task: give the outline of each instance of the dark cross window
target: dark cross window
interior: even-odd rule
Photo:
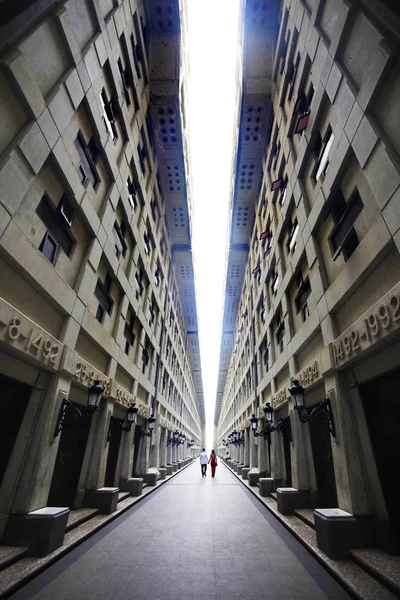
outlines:
[[[134,330],[134,317],[131,313],[129,320],[126,321],[124,329],[125,345],[125,352],[128,356],[129,354],[130,348],[133,347],[135,339]]]
[[[149,362],[150,355],[149,352],[147,345],[143,350],[142,353],[142,371],[144,374],[147,366],[148,366]]]
[[[115,141],[118,137],[116,126],[116,122],[117,108],[115,103],[113,99],[108,100],[107,94],[104,87],[99,95],[102,108],[102,114],[104,125],[105,123],[106,132],[110,134],[112,139]]]
[[[47,260],[54,266],[57,257],[58,245],[56,241],[47,230],[44,236],[39,248]]]
[[[337,222],[329,237],[332,248],[334,252],[333,259],[334,261],[341,253],[345,261],[351,256],[359,244],[359,240],[354,225],[364,206],[357,189],[356,188],[347,204],[344,200],[343,196],[340,191],[336,195],[332,204],[332,215]]]
[[[98,160],[98,152],[96,144],[92,137],[87,145],[82,133],[78,132],[76,139],[74,140],[74,144],[79,156],[80,161],[77,168],[77,171],[83,185],[87,185],[90,180],[94,188],[100,181],[100,179],[95,166]]]
[[[125,237],[127,229],[126,230],[126,225],[123,219],[120,226],[116,220],[113,228],[115,252],[118,259],[122,256],[125,257],[127,249],[127,245],[125,241]]]
[[[46,194],[40,202],[36,210],[39,217],[46,227],[47,231],[39,247],[40,250],[51,264],[55,264],[58,254],[59,247],[64,251],[67,256],[70,256],[74,244],[74,240],[70,231],[73,219],[73,209],[65,196],[62,197],[56,210],[52,205],[49,198]]]
[[[104,320],[105,313],[111,315],[113,303],[111,296],[111,288],[112,282],[111,278],[109,274],[107,274],[104,283],[99,278],[95,289],[95,295],[99,303],[96,315],[96,319],[102,324]]]
[[[137,205],[137,195],[135,186],[130,177],[128,177],[126,182],[128,194],[128,198],[131,205],[134,210],[136,209]]]
[[[266,348],[263,353],[263,362],[266,373],[269,369],[269,350],[270,349]]]
[[[143,277],[142,270],[140,269],[135,275],[135,279],[136,289],[135,294],[137,301],[142,295],[144,287],[142,281]]]
[[[278,325],[276,333],[276,337],[278,348],[279,348],[281,353],[283,352],[284,348],[284,343],[285,327],[284,322],[279,319],[278,320]]]
[[[300,275],[298,281],[298,287],[295,302],[297,313],[301,312],[303,323],[309,315],[308,303],[307,302],[311,292],[311,287],[310,282],[308,276],[304,281],[302,275]]]

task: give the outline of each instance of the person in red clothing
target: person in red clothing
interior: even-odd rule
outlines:
[[[215,472],[217,464],[217,456],[214,449],[213,449],[210,456],[208,463],[211,464],[212,477],[215,477]]]

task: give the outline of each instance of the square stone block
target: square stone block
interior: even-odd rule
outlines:
[[[237,469],[237,473],[240,477],[242,475],[243,465],[238,465]]]
[[[258,483],[260,478],[260,473],[259,471],[249,470],[247,478],[248,476],[249,484],[252,488],[253,487],[257,486]]]
[[[160,467],[159,466],[158,470],[160,474],[160,479],[163,480],[166,478],[167,470],[166,468]]]
[[[350,549],[362,546],[361,531],[356,518],[351,514],[338,508],[332,508],[328,509],[314,509],[315,525],[318,547],[329,557],[333,559],[342,559],[347,557]]]
[[[173,471],[173,465],[167,465],[166,468],[167,475],[172,475]]]
[[[118,501],[119,488],[108,487],[104,487],[96,490],[86,490],[84,501],[84,507],[89,507],[98,508],[101,514],[110,514],[116,510]]]
[[[28,546],[28,553],[30,556],[41,557],[51,553],[63,544],[69,512],[69,508],[65,507],[45,507],[23,515],[10,515],[8,521],[5,533],[2,539],[2,544],[13,546]]]
[[[178,463],[175,463],[171,466],[173,466],[173,472],[177,472],[178,468]]]
[[[147,472],[144,476],[144,481],[148,486],[152,486],[152,487],[156,486],[158,477],[158,473],[156,472]]]
[[[142,494],[143,478],[130,478],[127,480],[120,480],[119,485],[120,490],[124,492],[129,492],[133,496],[139,496]]]
[[[248,467],[243,467],[242,472],[242,478],[243,480],[247,480],[248,478],[248,474],[250,470],[250,468]]]
[[[259,491],[261,496],[266,497],[272,494],[270,493],[275,491],[275,480],[272,478],[260,478],[259,481]]]
[[[277,488],[277,506],[280,513],[285,515],[292,514],[296,508],[299,508],[299,491],[295,488]]]

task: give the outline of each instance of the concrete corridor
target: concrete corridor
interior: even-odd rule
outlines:
[[[212,480],[209,466],[206,478],[202,478],[198,460],[162,487],[82,544],[12,596],[13,600],[100,600],[155,599],[203,600],[239,598],[243,600],[253,598],[344,599],[351,598],[341,587],[253,495],[220,462],[217,468],[216,478]]]

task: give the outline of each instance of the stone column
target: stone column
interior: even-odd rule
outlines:
[[[172,446],[172,464],[175,464],[177,461],[177,447],[174,443]]]
[[[23,420],[20,427],[18,440],[27,439],[26,446],[21,446],[20,454],[14,450],[4,476],[0,501],[0,512],[22,514],[42,508],[46,506],[56,459],[60,435],[54,439],[53,434],[63,398],[68,398],[70,386],[70,380],[55,375],[51,376],[50,383],[48,374],[41,372],[36,379]]]
[[[126,480],[131,478],[132,471],[133,465],[133,450],[134,448],[133,443],[135,432],[136,426],[132,426],[131,431],[126,433],[121,436],[120,453],[120,480]]]
[[[308,427],[301,423],[296,412],[292,409],[290,412],[293,444],[292,463],[292,481],[293,487],[301,491],[302,490],[310,489],[310,463],[309,465],[310,456],[307,450],[308,448],[308,441],[307,437],[309,434]]]
[[[374,511],[380,517],[386,518],[385,505],[380,485],[374,485],[379,479],[370,439],[364,410],[358,387],[352,371],[350,371],[340,376],[325,377],[325,385],[326,395],[330,398],[336,433],[336,438],[331,437],[332,450],[337,488],[338,506],[345,511],[357,515],[367,515]],[[368,463],[368,473],[363,467]],[[343,442],[351,439],[351,444]]]
[[[250,428],[246,428],[245,432],[245,436],[244,457],[244,464],[245,468],[250,466],[250,436],[254,436],[253,435],[250,430]]]
[[[161,431],[160,420],[160,416],[157,412],[155,426],[152,436],[150,438],[150,452],[149,467],[158,467],[160,462],[160,443]]]
[[[271,477],[278,481],[282,481],[284,474],[283,462],[284,454],[284,448],[283,437],[281,433],[277,432],[274,432],[271,437]]]
[[[264,439],[263,437],[258,437],[258,465],[260,473],[264,475],[269,474],[270,470],[269,460],[268,453],[268,439]],[[263,418],[260,423],[260,430],[265,427],[265,422]]]
[[[161,428],[160,441],[160,465],[161,467],[165,467],[168,461],[167,460],[167,445],[166,447],[167,439],[167,430],[163,427]]]
[[[239,455],[238,460],[240,465],[243,465],[244,455],[244,446],[242,443],[239,447]]]
[[[166,446],[167,465],[171,465],[173,461],[173,451],[172,444],[170,444]],[[167,443],[168,437],[171,438],[172,436],[172,432],[168,430],[166,430],[166,445]]]
[[[149,442],[148,444],[149,438],[145,436],[141,436],[138,442],[139,446],[136,470],[137,470],[137,476],[142,477],[147,473],[148,469]]]
[[[104,485],[104,481],[108,450],[107,437],[109,423],[113,410],[113,402],[108,400],[101,400],[99,408],[93,415],[85,456],[78,488],[79,496],[85,489],[90,490],[96,490]]]
[[[250,433],[250,446],[249,450],[250,452],[249,465],[250,469],[257,468],[258,464],[258,451],[256,443],[256,439],[253,433]]]

